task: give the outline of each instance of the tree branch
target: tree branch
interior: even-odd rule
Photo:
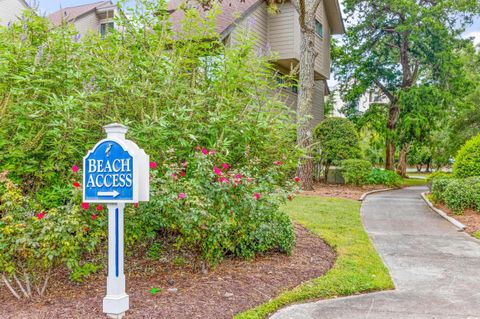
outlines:
[[[21,298],[18,293],[14,290],[10,283],[4,274],[2,274],[2,279],[7,287],[10,291],[17,299],[21,299]]]
[[[397,102],[397,98],[379,81],[375,79],[374,82],[387,97],[390,101],[393,104]]]

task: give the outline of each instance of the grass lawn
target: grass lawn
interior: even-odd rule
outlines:
[[[402,181],[402,186],[406,187],[409,186],[420,186],[428,184],[426,179],[412,178],[403,178]]]
[[[337,259],[333,268],[325,275],[307,282],[290,291],[286,291],[270,301],[255,308],[239,314],[233,318],[238,319],[264,318],[284,306],[297,302],[302,302],[314,299],[330,298],[380,290],[390,289],[394,287],[387,269],[371,243],[369,238],[364,230],[360,217],[360,202],[352,200],[332,198],[299,196],[285,207],[293,220],[301,224],[322,238],[337,251]]]

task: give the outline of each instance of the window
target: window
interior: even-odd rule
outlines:
[[[315,20],[315,30],[318,35],[323,38],[324,36],[323,30],[323,26],[322,23],[317,20]]]
[[[112,30],[114,28],[114,24],[113,22],[109,22],[107,23],[102,23],[100,26],[100,33],[102,37],[105,37],[109,30]]]

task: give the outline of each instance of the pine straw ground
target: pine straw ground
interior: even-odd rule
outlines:
[[[170,319],[193,318],[206,318],[211,319],[232,318],[234,314],[241,312],[269,300],[283,291],[297,286],[304,281],[324,275],[332,266],[335,260],[335,253],[324,241],[301,226],[295,225],[297,244],[291,256],[275,253],[256,258],[253,262],[230,259],[223,262],[216,268],[206,273],[194,268],[188,264],[184,265],[171,261],[153,261],[146,258],[126,258],[127,291],[130,296],[130,309],[125,318],[166,318]],[[45,296],[28,302],[15,300],[4,286],[0,285],[0,319],[20,318],[51,319],[57,318],[82,319],[104,318],[102,311],[102,299],[105,294],[106,271],[102,271],[81,284],[74,284],[68,281],[65,271],[55,274]],[[153,287],[161,290],[155,294],[150,293]]]

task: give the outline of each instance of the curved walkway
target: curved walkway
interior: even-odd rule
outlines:
[[[396,286],[395,290],[295,305],[282,309],[270,318],[276,319],[347,319],[365,318],[372,319],[421,319],[480,318],[480,242],[462,232],[428,208],[419,194],[427,189],[423,187],[412,187],[405,189],[374,194],[367,197],[362,206],[361,213],[365,227],[373,242],[389,270]]]

